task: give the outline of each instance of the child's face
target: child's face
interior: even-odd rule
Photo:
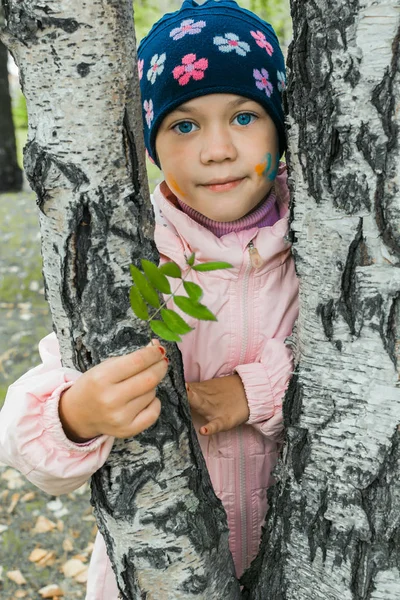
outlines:
[[[223,222],[234,221],[244,216],[257,206],[270,190],[276,175],[279,161],[277,132],[274,123],[262,106],[255,101],[233,94],[210,94],[186,102],[165,117],[157,133],[156,150],[165,179],[169,187],[180,200],[212,220]]]

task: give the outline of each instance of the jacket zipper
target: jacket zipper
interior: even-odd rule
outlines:
[[[248,292],[249,288],[249,282],[251,271],[262,266],[263,262],[256,247],[251,240],[247,246],[249,253],[249,261],[244,275],[242,320],[244,327],[239,360],[239,365],[243,364],[247,351],[249,331],[248,319],[249,313],[249,296]],[[248,565],[248,546],[247,525],[246,498],[246,478],[245,459],[243,435],[243,430],[241,426],[238,431],[240,459],[239,464],[240,496],[241,533],[242,541],[242,569],[245,570]]]

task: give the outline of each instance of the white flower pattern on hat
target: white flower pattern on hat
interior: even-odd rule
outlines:
[[[151,125],[151,124],[154,118],[154,114],[153,105],[152,99],[148,100],[145,100],[143,104],[144,110],[146,111],[146,115],[145,116],[147,124],[150,129]]]
[[[166,52],[160,55],[156,54],[151,58],[151,66],[147,73],[147,79],[153,84],[155,83],[157,76],[161,74],[164,70],[164,63],[166,59]]]
[[[220,51],[227,53],[227,52],[236,51],[237,55],[244,56],[250,51],[250,46],[245,42],[240,40],[240,39],[236,34],[230,33],[226,33],[224,37],[220,36],[214,36],[213,43],[218,47]]]
[[[278,71],[277,72],[277,76],[278,82],[277,86],[279,91],[281,92],[285,90],[286,88],[286,77],[284,72]]]

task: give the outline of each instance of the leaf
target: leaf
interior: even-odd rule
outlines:
[[[149,317],[148,309],[143,299],[136,286],[132,286],[130,289],[130,301],[131,307],[134,313],[139,319],[143,320],[147,320]]]
[[[166,324],[159,320],[150,320],[149,324],[153,332],[161,338],[167,341],[181,341],[181,337],[176,333],[173,332]]]
[[[152,306],[156,308],[160,308],[160,303],[159,298],[157,293],[141,271],[136,267],[134,265],[130,265],[130,269],[132,278],[138,289],[138,290],[145,300]]]
[[[152,285],[161,292],[165,294],[171,294],[171,289],[170,284],[167,278],[159,269],[155,264],[148,260],[142,259],[141,262],[143,271]]]
[[[209,309],[203,305],[199,303],[193,302],[191,299],[184,296],[174,296],[174,301],[181,310],[187,314],[200,320],[205,320],[216,321],[217,319],[213,313]]]
[[[194,329],[188,325],[181,316],[174,311],[170,309],[161,309],[161,316],[163,320],[169,329],[175,333],[180,334],[184,334],[189,332]]]
[[[203,295],[203,291],[201,287],[198,285],[194,283],[185,281],[183,284],[185,290],[190,298],[193,302],[199,302]]]
[[[186,261],[189,266],[193,266],[194,265],[195,257],[195,253],[192,253]]]
[[[181,270],[177,264],[173,262],[168,262],[161,265],[160,264],[159,270],[164,274],[167,276],[175,278],[181,278]]]
[[[208,263],[197,264],[199,265],[194,265],[192,268],[196,271],[203,272],[207,271],[211,271],[221,269],[233,268],[233,267],[230,263],[224,262],[206,262]]]

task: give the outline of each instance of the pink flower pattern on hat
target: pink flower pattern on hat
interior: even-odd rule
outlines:
[[[172,37],[174,41],[178,40],[188,34],[191,35],[201,33],[202,28],[206,26],[206,21],[199,21],[195,22],[193,18],[182,21],[180,26],[173,29],[170,33],[170,37]]]
[[[177,66],[173,69],[173,73],[174,79],[178,79],[180,85],[183,86],[187,84],[190,80],[192,78],[197,81],[203,79],[205,74],[204,72],[208,67],[208,61],[206,58],[202,58],[196,61],[196,54],[186,54],[182,59],[182,64]]]
[[[138,64],[139,82],[142,79],[143,75],[144,59],[140,59],[138,60]]]
[[[151,124],[154,118],[154,116],[153,103],[151,99],[149,101],[145,100],[143,104],[144,110],[146,111],[146,115],[145,116],[147,124],[150,129],[151,125]]]
[[[253,69],[253,74],[256,81],[257,88],[261,90],[265,90],[266,96],[270,97],[273,91],[273,86],[269,79],[269,74],[266,69],[262,68],[261,71],[257,69]]]
[[[256,31],[251,31],[250,33],[255,40],[258,46],[265,49],[269,55],[270,56],[272,56],[273,52],[273,46],[267,41],[266,37],[263,33],[259,31],[255,32]]]

